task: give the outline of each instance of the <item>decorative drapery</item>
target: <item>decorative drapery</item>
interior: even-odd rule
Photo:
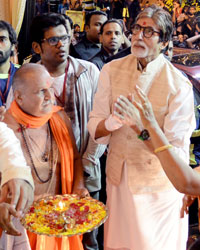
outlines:
[[[22,23],[24,15],[25,8],[26,4],[26,0],[0,0],[0,19],[9,22],[15,30],[18,36]]]

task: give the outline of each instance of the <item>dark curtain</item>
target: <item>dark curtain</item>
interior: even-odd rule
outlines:
[[[25,10],[24,17],[22,25],[18,38],[18,54],[19,64],[21,64],[23,63],[23,59],[30,55],[31,47],[31,45],[29,39],[29,31],[31,22],[35,14],[35,4],[36,0],[27,0]]]

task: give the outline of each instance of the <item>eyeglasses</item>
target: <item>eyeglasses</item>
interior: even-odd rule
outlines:
[[[132,30],[132,34],[137,35],[142,29],[143,31],[143,36],[146,38],[150,38],[152,37],[154,33],[160,34],[160,32],[156,31],[151,27],[143,27],[138,24],[134,24],[131,29]]]
[[[60,40],[63,44],[69,43],[70,41],[70,36],[68,35],[63,35],[65,36],[61,36],[57,37],[59,36],[52,37],[45,39],[41,40],[41,42],[44,42],[46,41],[50,44],[48,45],[55,46],[56,46]]]

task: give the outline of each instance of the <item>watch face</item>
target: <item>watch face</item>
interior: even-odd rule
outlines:
[[[150,136],[148,130],[144,129],[141,133],[140,136],[141,136],[143,140],[148,140]]]

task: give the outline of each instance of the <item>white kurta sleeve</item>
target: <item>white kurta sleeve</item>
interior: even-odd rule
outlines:
[[[21,147],[19,140],[16,137],[13,131],[9,128],[8,128],[6,124],[2,122],[0,122],[0,162],[1,162],[0,166],[1,178],[2,176],[1,182],[1,186],[3,185],[10,180],[16,178],[23,179],[31,184],[31,185],[34,189],[34,184],[31,172],[31,167],[27,166]]]
[[[96,140],[95,139],[96,128],[101,121],[108,118],[111,113],[111,91],[109,75],[107,71],[109,67],[109,65],[107,65],[103,67],[99,77],[98,88],[94,98],[93,110],[90,113],[90,118],[88,124],[88,129],[91,136],[97,143],[102,144],[108,144],[110,136],[111,135],[109,135],[105,137],[99,138]]]
[[[187,80],[188,84],[182,85],[179,89],[177,93],[174,97],[170,102],[169,108],[169,112],[165,118],[164,125],[163,129],[166,136],[169,141],[174,147],[174,149],[179,156],[189,164],[189,152],[190,138],[192,133],[195,128],[194,102],[193,92],[192,87],[189,81]]]

